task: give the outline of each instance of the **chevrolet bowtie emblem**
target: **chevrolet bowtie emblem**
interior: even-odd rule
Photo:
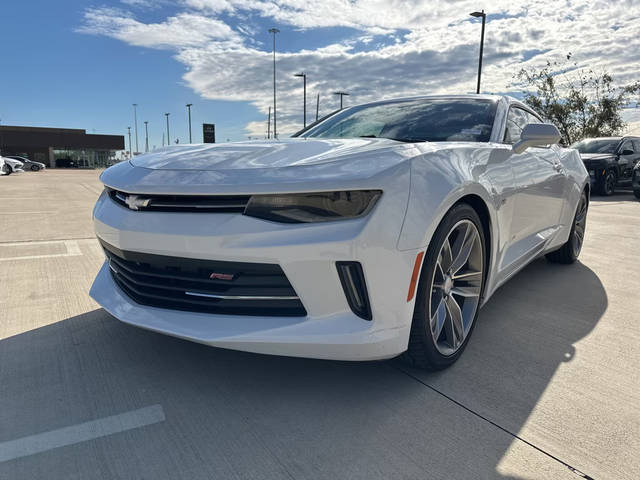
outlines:
[[[142,197],[138,195],[128,195],[125,200],[125,202],[129,207],[130,209],[137,210],[141,207],[147,207],[152,199],[148,198]]]

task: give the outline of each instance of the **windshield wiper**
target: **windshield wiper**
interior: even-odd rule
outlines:
[[[411,143],[422,142],[426,142],[426,140],[418,138],[414,138],[410,137],[402,138],[389,137],[381,136],[379,137],[375,135],[362,135],[358,137],[361,138],[383,138],[401,142]]]

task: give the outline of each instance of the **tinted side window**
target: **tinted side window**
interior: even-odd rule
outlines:
[[[625,140],[619,150],[619,153],[621,153],[626,150],[636,151],[632,144],[632,141],[630,140]]]
[[[633,140],[634,150],[635,153],[640,153],[640,140]]]
[[[506,125],[504,143],[513,144],[520,140],[521,132],[529,121],[529,113],[519,108],[512,107],[509,111],[507,118]]]

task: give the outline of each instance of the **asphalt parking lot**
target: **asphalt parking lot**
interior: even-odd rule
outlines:
[[[211,348],[145,331],[118,322],[90,299],[87,293],[103,257],[92,232],[91,209],[101,189],[97,171],[50,170],[0,178],[0,479],[389,479],[574,478],[640,479],[640,256],[640,203],[629,192],[592,200],[581,261],[569,267],[536,261],[503,287],[483,309],[473,337],[462,359],[448,371],[432,374],[409,369],[397,361],[353,363],[270,357]]]

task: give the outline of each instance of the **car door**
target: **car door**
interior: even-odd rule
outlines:
[[[634,154],[632,158],[632,166],[631,168],[633,172],[633,170],[640,160],[640,139],[633,139],[632,141],[634,152]]]
[[[511,263],[515,269],[522,263],[526,263],[531,257],[537,255],[545,246],[547,242],[558,230],[565,197],[566,182],[566,172],[560,161],[556,146],[531,147],[520,154],[513,153],[510,158],[514,179],[515,206],[511,226],[511,246],[505,261]],[[506,121],[504,143],[513,144],[520,139],[520,135],[525,126],[530,123],[543,123],[540,119],[525,109],[512,105],[509,110]]]
[[[618,159],[617,159],[619,174],[619,180],[629,180],[631,177],[631,173],[637,161],[637,151],[631,139],[624,139],[618,150]]]

